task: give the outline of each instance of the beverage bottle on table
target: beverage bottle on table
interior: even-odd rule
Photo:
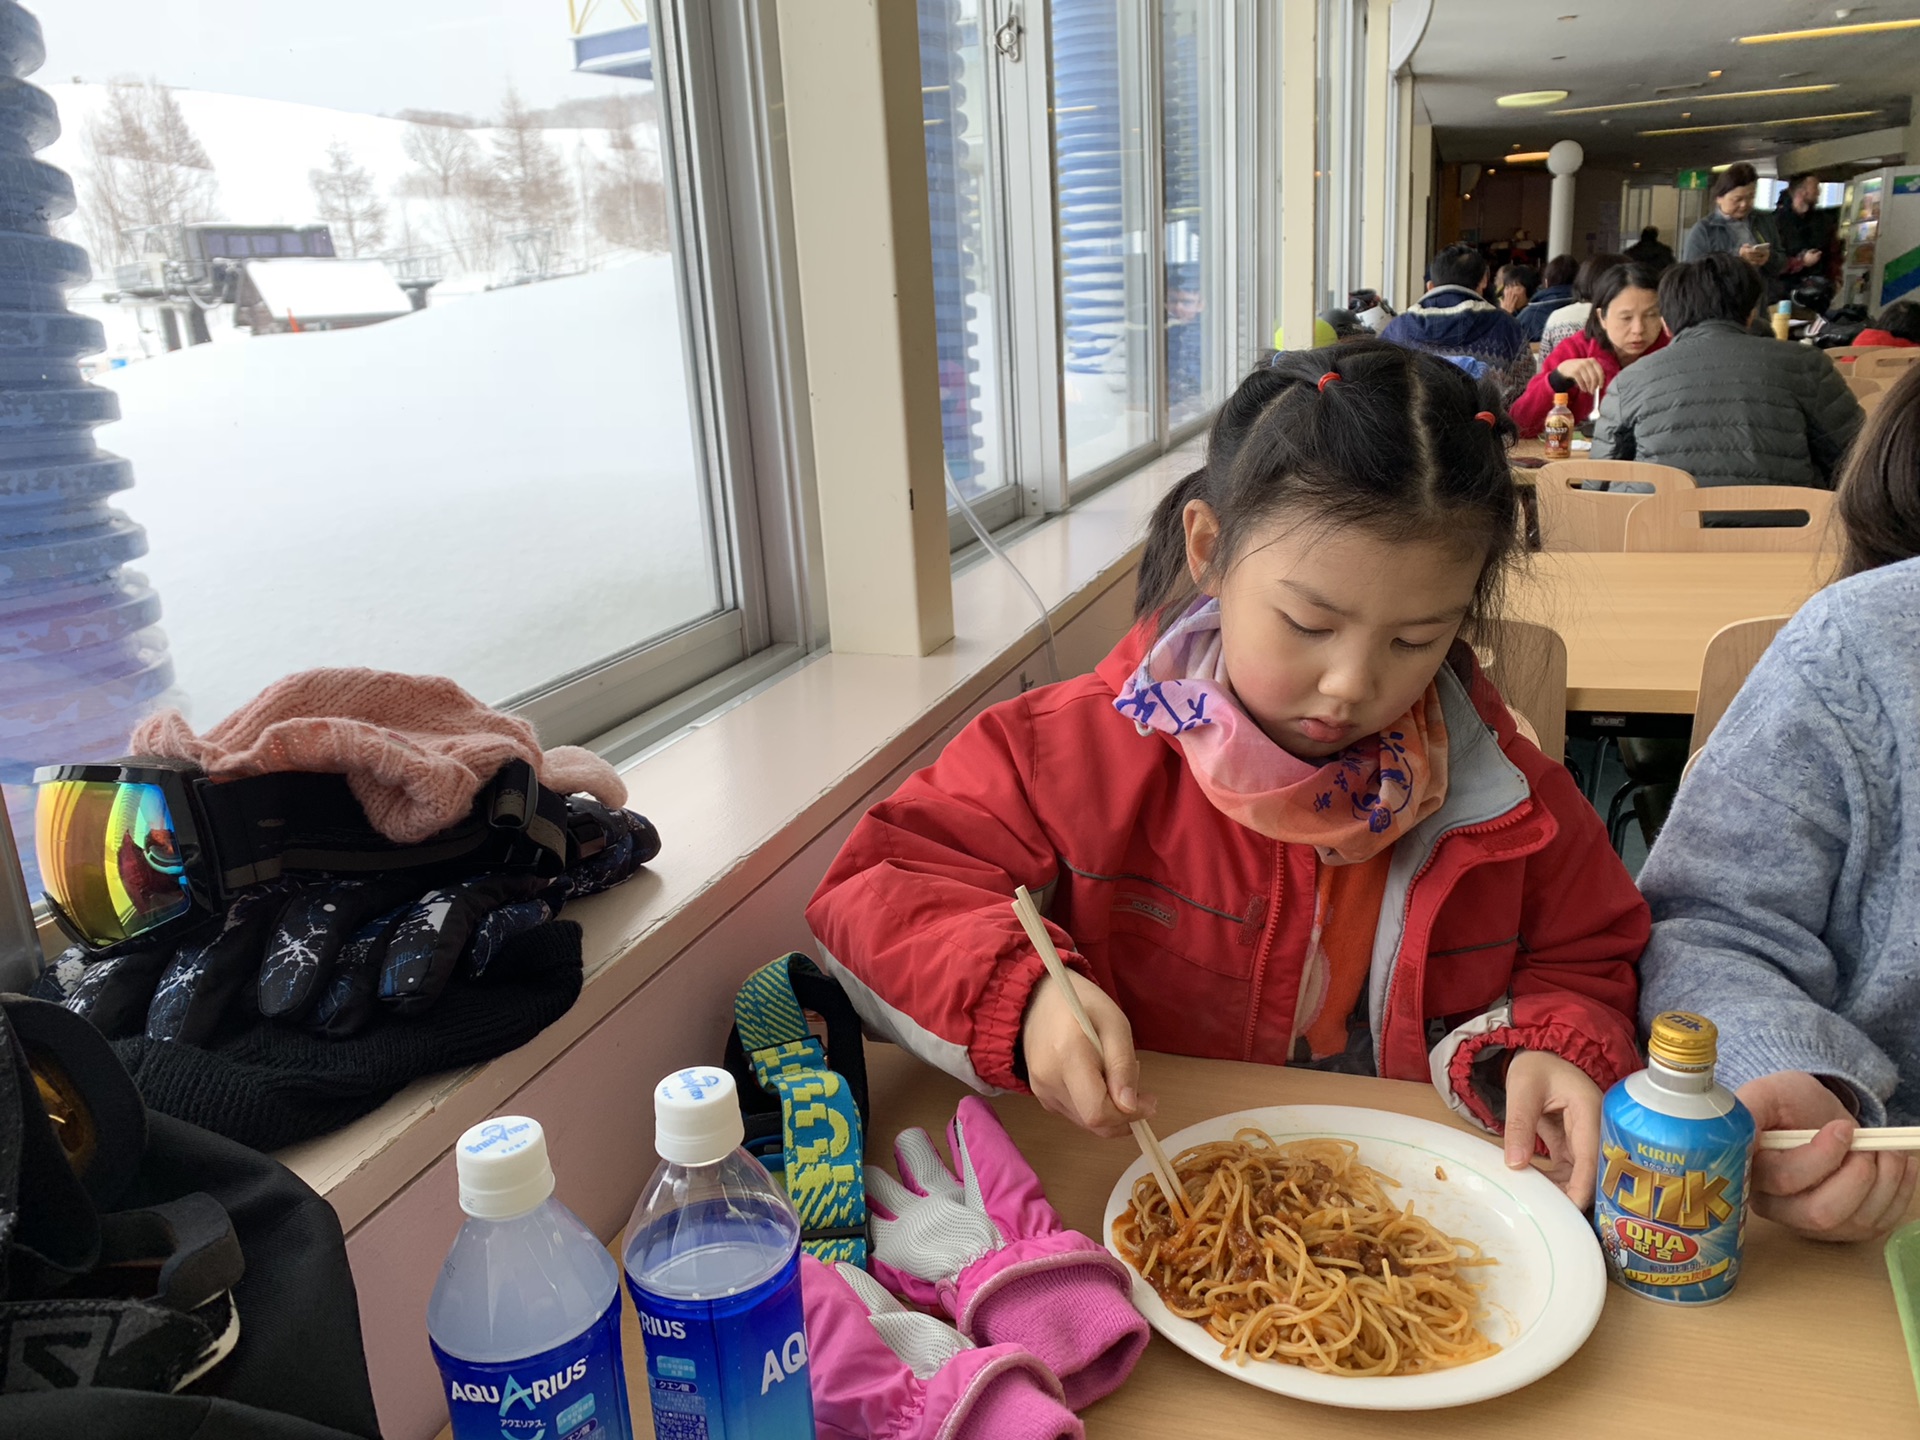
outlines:
[[[1789,340],[1791,333],[1791,301],[1783,300],[1778,303],[1771,320],[1773,335],[1778,340]]]
[[[1571,458],[1574,421],[1567,394],[1555,392],[1553,405],[1545,418],[1543,430],[1544,450],[1547,460],[1563,460]]]
[[[676,1071],[655,1089],[655,1146],[662,1162],[643,1190],[629,1224],[623,1258],[628,1287],[639,1314],[657,1440],[814,1440],[814,1428],[799,1266],[801,1223],[785,1192],[742,1147],[744,1128],[732,1076],[717,1066]]]
[[[1674,1010],[1654,1019],[1648,1046],[1648,1067],[1614,1085],[1603,1101],[1600,1165],[1594,1217],[1613,1278],[1635,1294],[1669,1303],[1698,1304],[1723,1300],[1735,1284],[1740,1270],[1755,1123],[1745,1105],[1714,1080],[1718,1032],[1710,1019]]]
[[[556,1198],[542,1127],[529,1117],[503,1116],[472,1127],[455,1144],[460,1203],[467,1216],[429,1300],[427,1323],[432,1349],[445,1386],[456,1440],[629,1440],[632,1433],[621,1353],[618,1266],[592,1233]]]

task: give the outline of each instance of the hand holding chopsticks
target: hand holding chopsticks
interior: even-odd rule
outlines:
[[[1069,1009],[1085,1036],[1098,1052],[1104,1054],[1101,1038],[1080,999],[1069,972],[1061,960],[1031,895],[1023,885],[1016,889],[1013,909],[1051,977],[1058,983]],[[1142,1118],[1129,1121],[1132,1132],[1151,1168],[1175,1219],[1183,1222],[1189,1217],[1184,1195],[1172,1166],[1148,1122]]]

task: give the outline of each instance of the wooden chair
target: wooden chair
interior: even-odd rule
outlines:
[[[1691,475],[1674,467],[1631,461],[1568,460],[1549,463],[1533,473],[1543,550],[1567,552],[1619,552],[1624,549],[1627,515],[1646,493],[1581,488],[1590,480],[1646,486],[1654,496],[1694,488]]]
[[[1860,356],[1873,353],[1877,347],[1833,347],[1822,351],[1841,371],[1843,375],[1851,373],[1853,364]]]
[[[1710,639],[1704,653],[1689,748],[1696,755],[1708,742],[1710,736],[1757,662],[1791,616],[1778,615],[1735,622],[1719,629]]]
[[[1855,380],[1878,379],[1891,383],[1906,373],[1908,367],[1920,361],[1920,347],[1873,347],[1863,351],[1853,365],[1852,376]]]
[[[1501,620],[1490,626],[1475,650],[1485,671],[1517,718],[1546,756],[1557,761],[1565,754],[1568,656],[1564,639],[1552,628],[1532,622]]]
[[[1866,378],[1850,373],[1845,376],[1845,383],[1857,399],[1864,399],[1868,394],[1879,393],[1884,389],[1887,382],[1880,378]]]
[[[1800,487],[1759,485],[1707,487],[1655,495],[1635,504],[1627,519],[1624,549],[1630,552],[1677,552],[1816,553],[1824,547],[1833,497],[1829,491]],[[1804,511],[1807,521],[1773,528],[1704,528],[1703,514],[1733,512],[1755,513]]]
[[[1887,398],[1887,392],[1883,389],[1876,389],[1863,393],[1856,393],[1856,397],[1865,415],[1871,416]]]

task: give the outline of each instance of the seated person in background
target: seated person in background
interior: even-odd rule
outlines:
[[[1676,258],[1673,250],[1659,239],[1659,229],[1654,226],[1646,226],[1640,233],[1640,238],[1634,245],[1627,247],[1625,254],[1628,259],[1650,266],[1658,273],[1675,263]]]
[[[1816,349],[1753,335],[1747,329],[1765,286],[1757,268],[1727,253],[1714,253],[1699,261],[1676,264],[1659,279],[1658,300],[1672,343],[1621,372],[1599,403],[1591,455],[1595,459],[1639,460],[1684,468],[1700,486],[1766,484],[1831,488],[1838,463],[1862,424],[1862,409],[1831,360]]]
[[[1457,243],[1435,255],[1428,268],[1428,291],[1410,308],[1390,321],[1380,335],[1386,341],[1446,358],[1463,357],[1478,362],[1500,391],[1506,404],[1523,389],[1534,368],[1527,336],[1514,319],[1480,294],[1488,276],[1487,260],[1472,246]]]
[[[1540,284],[1540,274],[1532,267],[1522,263],[1509,263],[1501,266],[1497,274],[1494,290],[1498,307],[1510,315],[1519,315],[1528,305]]]
[[[1752,265],[1768,280],[1782,273],[1789,257],[1777,241],[1772,213],[1754,210],[1758,179],[1754,165],[1739,161],[1720,174],[1709,192],[1710,207],[1701,220],[1688,231],[1683,244],[1682,260],[1696,262],[1711,254],[1729,253]]]
[[[1920,347],[1920,302],[1903,300],[1885,307],[1875,321],[1874,325],[1859,332],[1850,343],[1856,347]]]
[[[1536,375],[1510,409],[1522,437],[1539,436],[1555,394],[1566,393],[1577,424],[1591,415],[1599,397],[1624,368],[1668,344],[1656,289],[1659,278],[1650,266],[1630,263],[1612,267],[1600,280],[1585,329],[1562,342],[1548,357],[1543,373]]]
[[[1516,317],[1531,341],[1540,342],[1549,319],[1555,311],[1575,301],[1574,284],[1579,268],[1578,262],[1570,255],[1561,255],[1550,260],[1545,268],[1543,286],[1534,292],[1528,304]]]
[[[1756,1152],[1751,1176],[1759,1212],[1819,1239],[1854,1240],[1879,1236],[1902,1219],[1920,1171],[1920,1157],[1892,1152],[1849,1154],[1854,1126],[1920,1123],[1920,889],[1920,816],[1911,779],[1920,747],[1920,528],[1920,367],[1895,384],[1855,446],[1835,502],[1844,577],[1806,603],[1759,661],[1689,774],[1639,879],[1656,921],[1643,964],[1642,1017],[1675,1007],[1704,1014],[1719,1028],[1718,1075],[1752,1111],[1760,1128],[1816,1129],[1819,1136],[1803,1149]]]
[[[1617,265],[1626,263],[1626,256],[1619,254],[1601,254],[1588,257],[1578,265],[1572,285],[1573,300],[1550,313],[1547,317],[1540,339],[1542,364],[1536,368],[1544,369],[1544,361],[1554,348],[1570,336],[1583,330],[1591,313],[1593,297],[1601,276]]]
[[[1505,1141],[1506,1164],[1525,1168],[1543,1139],[1563,1189],[1584,1207],[1594,1180],[1600,1089],[1637,1065],[1634,961],[1645,939],[1645,906],[1565,766],[1526,740],[1459,634],[1518,550],[1518,502],[1494,400],[1455,365],[1401,347],[1359,344],[1278,355],[1245,378],[1216,417],[1204,463],[1156,505],[1139,570],[1134,627],[1096,671],[992,706],[854,828],[806,911],[822,957],[871,1028],[974,1087],[1023,1090],[1080,1127],[1118,1138],[1153,1106],[1141,1092],[1135,1048],[1424,1081]],[[1052,935],[1101,1041],[1089,1043],[1009,907],[1017,883],[1043,896]]]

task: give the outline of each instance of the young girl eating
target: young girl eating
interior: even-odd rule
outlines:
[[[1516,501],[1501,421],[1473,380],[1444,360],[1385,344],[1278,354],[1244,381],[1217,417],[1205,461],[1154,512],[1138,579],[1135,627],[1095,672],[990,708],[855,828],[808,907],[809,924],[868,1024],[980,1090],[1030,1089],[1045,1107],[1105,1136],[1155,1108],[1139,1086],[1135,1048],[1434,1081],[1453,1108],[1506,1135],[1508,1164],[1523,1166],[1543,1143],[1556,1179],[1583,1206],[1594,1177],[1601,1089],[1639,1065],[1632,1022],[1647,909],[1564,767],[1526,740],[1459,635],[1487,617],[1517,543]],[[1017,884],[1034,890],[1102,1045],[1086,1040],[1009,906]]]

